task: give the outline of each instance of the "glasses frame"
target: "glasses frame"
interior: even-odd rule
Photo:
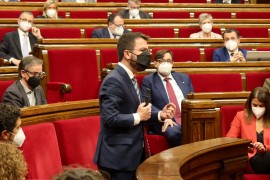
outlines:
[[[38,73],[38,72],[31,72],[29,70],[25,70],[25,71],[27,74],[29,73],[30,74],[35,77],[43,78],[47,74],[43,71],[41,73]],[[28,76],[29,76],[29,75]]]
[[[168,63],[172,63],[175,62],[171,59],[166,60],[162,59],[158,59],[157,62],[161,63],[161,64],[166,62]]]
[[[29,24],[33,24],[33,21],[29,20],[28,20],[25,18],[20,18],[21,21],[31,23]]]

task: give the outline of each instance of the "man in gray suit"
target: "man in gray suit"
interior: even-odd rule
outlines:
[[[33,56],[27,56],[21,60],[18,70],[20,80],[15,81],[12,85],[10,85],[4,93],[2,98],[2,102],[5,103],[10,103],[21,108],[24,107],[29,106],[33,106],[38,105],[47,104],[43,89],[40,85],[41,78],[46,74],[42,71],[42,67],[43,61]]]
[[[153,18],[147,13],[142,11],[140,11],[140,5],[141,1],[139,0],[129,0],[128,3],[128,9],[119,11],[119,14],[125,19],[149,19]]]
[[[32,27],[34,20],[33,14],[29,11],[25,11],[20,14],[18,21],[19,26],[18,30],[6,33],[3,38],[0,45],[0,58],[3,58],[8,60],[10,64],[14,65],[18,65],[23,57],[29,56],[29,51],[30,53],[33,48],[35,43],[37,43],[38,39],[42,39],[44,37],[42,37],[39,29],[35,27]],[[32,32],[29,31],[32,29]]]

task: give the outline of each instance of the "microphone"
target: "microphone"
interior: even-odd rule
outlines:
[[[146,106],[150,103],[151,91],[149,88],[146,88],[145,99],[145,104],[146,102],[145,106]]]

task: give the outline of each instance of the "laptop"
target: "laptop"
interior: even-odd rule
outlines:
[[[270,61],[270,51],[247,51],[246,61]]]

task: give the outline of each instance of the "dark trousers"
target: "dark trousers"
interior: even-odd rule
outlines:
[[[99,166],[98,168],[99,170],[107,172],[110,176],[110,179],[113,180],[136,180],[136,171],[124,171],[116,170],[104,167]]]
[[[254,173],[259,174],[270,174],[270,151],[265,152],[267,153],[258,153],[249,160],[249,163],[254,172]]]

